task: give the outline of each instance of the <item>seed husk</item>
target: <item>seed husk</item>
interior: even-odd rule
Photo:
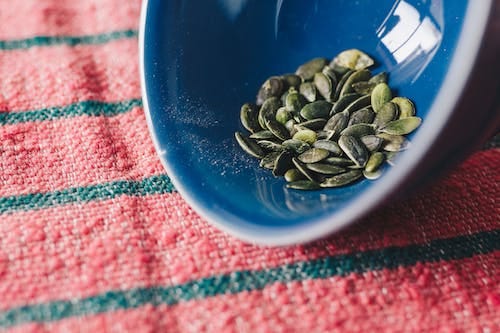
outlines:
[[[320,161],[328,157],[329,155],[329,151],[325,149],[319,148],[312,148],[297,156],[298,160],[304,163],[315,163]]]
[[[355,165],[353,164],[355,163],[351,160],[346,158],[341,157],[337,157],[333,156],[335,157],[329,157],[322,161],[322,163],[332,164],[333,165],[341,167],[347,167]]]
[[[317,140],[330,140],[335,136],[335,132],[334,131],[330,131],[320,130],[316,132],[317,134]]]
[[[408,98],[402,97],[395,97],[390,101],[394,103],[398,106],[400,112],[399,117],[400,119],[404,118],[413,117],[415,114],[415,109],[414,105]]]
[[[324,149],[328,151],[332,154],[336,156],[340,156],[342,154],[342,150],[336,142],[329,140],[318,140],[311,146],[314,148],[319,148]]]
[[[337,75],[333,69],[327,65],[322,69],[322,73],[328,77],[330,78],[332,85],[332,92],[334,92],[338,82]]]
[[[270,120],[266,121],[266,126],[275,136],[281,140],[285,140],[290,139],[290,135],[289,131],[285,128],[285,126],[275,120]]]
[[[300,85],[299,90],[300,94],[309,102],[313,102],[316,101],[317,97],[317,93],[316,86],[311,82],[304,82]]]
[[[355,93],[350,93],[352,94],[347,94],[343,96],[333,105],[330,115],[331,116],[335,114],[343,111],[352,103],[361,97],[362,97],[362,95]]]
[[[284,125],[289,120],[293,118],[293,117],[290,111],[287,110],[286,107],[281,107],[277,110],[275,118],[278,122]]]
[[[340,97],[346,94],[350,93],[354,91],[352,85],[353,84],[357,82],[364,81],[368,80],[371,76],[371,72],[370,71],[366,69],[362,69],[355,72],[346,80],[342,89],[340,92]]]
[[[405,135],[410,133],[420,126],[422,120],[418,117],[408,117],[388,122],[384,127],[380,128],[380,131],[388,134],[397,135]]]
[[[299,93],[296,91],[291,91],[293,92],[289,92],[286,98],[285,102],[285,106],[287,110],[297,115],[307,102],[304,97]]]
[[[331,64],[337,65],[355,70],[359,70],[367,68],[374,64],[374,60],[369,56],[365,53],[357,49],[350,49],[344,51],[340,53],[332,60]]]
[[[379,152],[375,152],[370,155],[365,167],[365,171],[369,172],[373,172],[376,171],[385,160],[385,156],[383,153]]]
[[[342,173],[346,171],[346,169],[332,164],[320,163],[311,163],[306,165],[306,167],[310,169],[312,171],[325,175],[334,175]]]
[[[304,119],[309,120],[320,118],[326,119],[329,117],[330,111],[333,105],[327,101],[319,100],[308,104],[304,106],[300,112],[300,114]]]
[[[347,112],[351,114],[356,111],[366,107],[370,106],[371,102],[371,96],[369,95],[365,95],[358,98],[348,105],[343,111]]]
[[[340,135],[344,135],[353,136],[359,138],[368,135],[374,135],[375,133],[374,125],[361,123],[362,124],[357,124],[346,127],[340,134]]]
[[[316,132],[313,131],[308,129],[304,129],[299,131],[293,136],[293,139],[299,140],[307,143],[311,145],[317,140],[317,136]]]
[[[246,103],[241,106],[240,112],[240,120],[242,124],[249,132],[253,133],[262,130],[261,126],[259,125],[258,118],[259,109],[256,104],[250,103]]]
[[[397,119],[399,113],[398,106],[394,103],[390,102],[386,102],[380,109],[376,114],[373,123],[376,127],[382,127],[384,126],[395,119]]]
[[[300,162],[297,158],[293,157],[292,160],[293,163],[298,170],[308,179],[312,181],[316,181],[316,178],[315,173],[308,169],[304,163]]]
[[[316,190],[321,188],[319,184],[313,181],[309,180],[296,180],[298,181],[293,181],[286,184],[286,187],[291,189],[302,190]]]
[[[409,148],[411,144],[411,142],[401,135],[393,135],[385,133],[378,133],[377,136],[383,140],[382,147],[383,150],[390,152],[397,152],[405,150]]]
[[[334,135],[338,136],[342,130],[344,130],[347,126],[349,120],[349,116],[348,114],[344,112],[340,112],[340,113],[335,114],[328,120],[323,129],[323,130],[328,131],[332,131],[335,133]]]
[[[352,86],[353,90],[357,93],[365,95],[366,94],[371,94],[374,88],[377,84],[366,81],[361,81],[359,82],[353,83]]]
[[[256,99],[257,105],[261,105],[268,99],[272,97],[279,97],[284,92],[285,88],[285,84],[280,77],[273,76],[266,80],[262,85],[259,91]]]
[[[282,146],[286,149],[297,154],[300,154],[310,149],[311,147],[309,144],[303,141],[295,139],[290,139],[282,142]]]
[[[341,78],[335,90],[334,97],[333,95],[332,101],[338,101],[341,96],[341,92],[346,82],[349,78],[354,72],[353,70],[348,70]]]
[[[293,87],[298,88],[299,86],[302,82],[302,78],[299,76],[295,74],[286,74],[281,76],[281,79],[285,82],[287,87]]]
[[[320,184],[321,187],[329,188],[345,186],[354,182],[362,177],[362,172],[359,168],[355,170],[351,170],[347,172],[342,173],[326,179],[321,183]]]
[[[370,124],[373,122],[375,115],[371,108],[367,107],[356,111],[352,113],[349,120],[348,125],[349,126],[357,124]]]
[[[341,135],[338,142],[340,147],[343,151],[356,165],[360,167],[364,167],[368,159],[368,151],[359,139],[353,136],[347,135]]]
[[[384,141],[382,138],[375,135],[365,135],[367,136],[362,136],[360,139],[361,141],[370,152],[378,151],[381,147]]]
[[[331,101],[331,100],[333,93],[333,85],[331,80],[328,76],[321,72],[317,72],[319,73],[315,73],[313,80],[314,84],[316,87],[317,92],[327,101]]]
[[[262,158],[266,155],[265,154],[264,150],[253,140],[245,136],[241,133],[239,132],[235,132],[235,137],[238,143],[243,150],[250,155],[255,157],[258,158]]]
[[[303,122],[296,126],[301,126],[302,128],[303,129],[308,128],[306,129],[316,130],[316,131],[323,128],[327,121],[323,118],[318,118],[309,120]]]
[[[285,147],[281,144],[277,143],[273,141],[267,140],[261,140],[256,142],[258,143],[257,144],[265,150],[268,151],[281,151],[285,149]]]
[[[274,169],[276,161],[278,157],[281,153],[279,152],[271,152],[267,154],[261,159],[261,160],[259,164],[260,167],[272,170]]]
[[[341,78],[348,72],[352,70],[350,69],[336,64],[332,62],[328,65],[336,75],[337,77],[337,81],[340,77]]]
[[[281,103],[279,99],[276,97],[271,97],[264,101],[264,102],[259,110],[258,121],[260,125],[263,129],[267,129],[266,124],[267,121],[276,119],[276,114],[277,110],[281,107]]]
[[[389,102],[392,98],[392,93],[389,87],[386,83],[378,83],[373,90],[371,94],[371,104],[374,111],[376,113],[380,110],[385,103]]]
[[[293,165],[291,159],[292,159],[292,155],[288,152],[284,151],[276,158],[275,163],[273,170],[273,175],[276,176],[284,176],[285,172],[290,169]]]
[[[315,58],[299,66],[296,71],[295,74],[299,76],[304,80],[302,81],[307,81],[313,79],[315,73],[320,72],[323,68],[323,67],[327,65],[328,61],[324,58]]]
[[[287,182],[293,182],[299,180],[303,180],[305,177],[299,170],[295,168],[291,168],[285,172],[284,177]]]
[[[270,140],[277,139],[276,137],[271,131],[267,130],[261,130],[263,131],[256,132],[252,134],[249,136],[251,139],[260,140]]]

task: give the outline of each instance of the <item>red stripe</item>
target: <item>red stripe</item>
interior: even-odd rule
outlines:
[[[112,30],[128,29],[137,27],[141,1],[137,0],[128,1],[94,0],[63,1],[58,0],[24,0],[20,1],[0,1],[0,39],[14,39],[27,38],[39,35],[74,35],[103,33]]]
[[[361,275],[354,274],[344,277],[334,277],[323,280],[312,280],[286,284],[276,283],[260,291],[245,292],[186,302],[170,307],[163,305],[156,308],[149,305],[134,309],[68,319],[52,323],[23,325],[14,330],[20,332],[24,330],[60,332],[76,331],[89,332],[108,330],[143,332],[159,331],[168,332],[186,331],[195,332],[418,332],[498,332],[500,328],[500,297],[497,281],[500,270],[497,253],[457,261],[421,264],[408,268],[368,272]]]
[[[28,50],[21,50],[6,52],[0,52],[0,107],[0,111],[23,110],[39,109],[44,107],[65,105],[79,101],[91,99],[102,101],[113,101],[140,97],[137,42],[134,38],[112,42],[102,45],[82,45],[75,47],[69,47],[64,45],[47,48],[35,48]]]

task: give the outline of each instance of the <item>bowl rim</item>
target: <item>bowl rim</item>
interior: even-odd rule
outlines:
[[[166,172],[175,188],[183,198],[200,216],[219,229],[244,241],[260,245],[281,246],[305,243],[325,237],[351,224],[364,216],[383,202],[387,195],[393,195],[406,178],[414,172],[419,160],[423,159],[430,150],[429,146],[422,143],[435,141],[445,126],[447,120],[453,112],[468,81],[479,53],[480,49],[489,20],[490,13],[495,0],[472,1],[468,2],[463,23],[448,71],[445,76],[434,101],[430,107],[426,121],[426,125],[419,129],[413,139],[412,154],[404,154],[398,161],[399,167],[391,171],[391,177],[384,177],[379,184],[368,189],[338,212],[329,216],[311,219],[311,223],[290,226],[276,227],[237,225],[238,216],[232,222],[222,221],[220,216],[209,209],[194,196],[176,177],[165,158],[166,152],[160,145],[152,120],[146,85],[145,60],[145,38],[147,12],[149,7],[149,0],[143,0],[141,11],[138,41],[139,45],[139,64],[141,88],[144,110],[148,127],[155,149]],[[456,72],[460,72],[461,76],[455,76]]]

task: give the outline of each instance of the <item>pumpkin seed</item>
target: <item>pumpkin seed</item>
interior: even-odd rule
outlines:
[[[349,120],[348,125],[349,126],[357,124],[370,124],[373,122],[375,115],[371,108],[364,108],[359,110],[352,113]]]
[[[371,76],[371,75],[370,71],[366,69],[362,69],[355,72],[346,80],[340,92],[340,97],[348,93],[350,93],[354,91],[352,87],[352,83],[353,84],[360,81],[364,81],[368,80]]]
[[[258,121],[260,125],[263,129],[267,129],[266,125],[266,121],[271,120],[275,120],[276,118],[276,114],[277,110],[281,107],[281,104],[280,100],[276,97],[271,97],[267,99],[266,99],[259,110]]]
[[[380,133],[376,135],[383,140],[382,147],[383,150],[390,152],[397,152],[408,149],[410,147],[411,143],[404,136],[400,135],[392,135],[385,133]]]
[[[338,82],[337,77],[337,75],[333,69],[327,65],[322,69],[322,73],[328,77],[329,77],[332,83],[332,91],[335,91],[336,86]]]
[[[389,165],[394,166],[398,155],[398,152],[392,152],[388,151],[390,152],[385,152],[385,155],[386,161]]]
[[[330,67],[335,74],[336,74],[337,78],[342,78],[347,72],[351,71],[351,69],[339,65],[332,62],[327,66]]]
[[[268,140],[277,139],[276,137],[271,131],[267,130],[261,130],[263,131],[256,132],[252,134],[249,136],[251,139],[260,140]]]
[[[327,119],[330,113],[331,107],[332,109],[332,104],[328,102],[323,100],[319,100],[308,104],[304,106],[300,112],[300,114],[304,119],[309,120],[320,118]]]
[[[299,86],[302,82],[302,78],[299,76],[295,74],[286,74],[281,76],[282,81],[285,82],[287,87],[291,87],[298,88]]]
[[[335,132],[334,131],[330,131],[320,130],[316,132],[317,134],[317,140],[330,140],[335,136]]]
[[[396,104],[391,102],[386,102],[380,109],[376,114],[373,123],[376,127],[381,127],[385,126],[385,125],[398,117],[399,110]]]
[[[320,72],[323,68],[323,67],[327,65],[328,61],[324,58],[315,58],[299,66],[296,71],[295,74],[301,77],[303,81],[307,81],[312,79],[313,78],[315,73]]]
[[[270,151],[281,151],[285,149],[285,147],[281,144],[277,143],[273,141],[267,140],[261,140],[256,143],[265,150]]]
[[[415,115],[415,108],[413,104],[408,98],[402,97],[395,97],[390,101],[394,103],[398,106],[400,112],[399,119],[404,118],[411,117]]]
[[[371,180],[375,180],[381,177],[382,173],[382,170],[380,169],[378,169],[374,171],[370,172],[365,169],[364,171],[363,169],[363,175],[366,179]]]
[[[418,117],[408,117],[388,122],[384,127],[380,128],[380,131],[388,134],[397,135],[405,135],[410,133],[420,126],[422,120]]]
[[[369,95],[365,95],[358,98],[347,106],[344,110],[344,111],[349,113],[352,114],[353,112],[369,106],[371,102],[371,96]]]
[[[275,136],[281,140],[286,140],[290,138],[290,134],[284,125],[274,120],[270,120],[266,121],[266,126]]]
[[[304,163],[300,162],[297,158],[293,157],[292,160],[293,163],[298,170],[308,179],[312,181],[316,181],[316,178],[315,173],[308,169]]]
[[[312,147],[315,148],[320,148],[326,150],[332,154],[338,156],[342,155],[342,150],[336,142],[329,140],[317,140],[317,141],[313,143]]]
[[[361,123],[362,124],[357,124],[346,127],[340,134],[341,135],[353,136],[359,138],[368,135],[373,135],[375,134],[375,130],[373,125],[369,124],[365,124]]]
[[[360,140],[353,136],[345,135],[341,135],[338,142],[340,147],[343,151],[356,165],[360,167],[364,167],[368,159],[368,154],[367,150]]]
[[[311,145],[317,140],[317,133],[309,129],[304,129],[299,131],[293,136],[293,139],[299,140],[307,143]]]
[[[350,49],[342,52],[337,55],[332,61],[333,64],[344,67],[356,70],[366,69],[374,64],[374,60],[365,53],[357,49]]]
[[[389,102],[392,98],[392,93],[389,87],[386,83],[380,83],[376,85],[371,94],[371,104],[374,111],[376,113],[380,110],[385,103]]]
[[[333,85],[331,80],[328,76],[321,72],[317,72],[319,73],[315,73],[313,80],[314,84],[316,87],[317,92],[327,101],[331,101],[331,100],[333,93]]]
[[[340,157],[329,157],[322,161],[322,163],[325,163],[330,164],[341,167],[347,167],[355,165],[353,164],[355,163],[351,160],[346,158]]]
[[[291,189],[302,190],[316,190],[321,188],[319,184],[313,181],[309,180],[296,180],[298,181],[293,181],[286,184],[286,187]]]
[[[342,173],[346,171],[346,169],[341,167],[330,164],[320,163],[310,163],[312,164],[307,164],[306,167],[315,172],[326,175],[334,175]]]
[[[340,132],[346,128],[349,120],[349,116],[348,114],[344,112],[340,112],[340,113],[335,114],[328,120],[323,129],[323,130],[328,131],[332,131],[338,136]]]
[[[265,156],[265,153],[263,149],[253,140],[245,136],[241,133],[236,131],[235,136],[235,137],[238,143],[243,150],[250,155],[255,157],[257,158],[261,158]]]
[[[275,165],[277,159],[280,154],[280,152],[270,152],[262,158],[259,164],[260,167],[272,170],[274,169]]]
[[[329,151],[321,148],[312,148],[304,152],[297,157],[301,162],[306,163],[315,163],[320,161],[328,157],[329,155]]]
[[[277,110],[275,118],[278,122],[284,125],[289,120],[293,118],[292,114],[285,108],[287,107],[281,107]]]
[[[366,94],[371,94],[374,88],[377,84],[366,81],[361,81],[359,82],[353,83],[352,86],[353,90],[357,93],[365,95]]]
[[[338,101],[341,96],[341,92],[346,82],[349,78],[354,72],[353,70],[348,70],[341,78],[335,90],[334,97],[333,95],[332,101]]]
[[[285,172],[284,177],[287,182],[293,182],[299,180],[303,180],[305,177],[299,170],[295,168],[291,168]]]
[[[352,94],[347,94],[341,97],[333,106],[330,115],[331,116],[335,114],[343,111],[352,103],[361,97],[362,97],[362,95],[355,93],[350,93]]]
[[[285,89],[285,85],[281,78],[273,76],[266,80],[261,87],[258,93],[257,98],[257,105],[261,105],[268,99],[272,97],[279,97],[283,93]]]
[[[382,72],[375,75],[368,80],[368,83],[372,83],[376,84],[383,83],[387,83],[387,78],[388,76],[386,72]]]
[[[375,135],[365,135],[367,136],[362,136],[360,139],[361,141],[370,152],[378,151],[381,147],[384,141],[382,138]]]
[[[321,187],[331,188],[344,186],[350,184],[354,182],[362,177],[362,171],[360,170],[350,170],[350,171],[342,173],[326,179],[321,183],[320,184]]]
[[[307,143],[300,140],[294,139],[290,139],[282,142],[282,146],[286,149],[290,151],[297,153],[295,154],[300,154],[310,149],[311,146]]]
[[[303,122],[296,126],[301,126],[303,130],[304,129],[318,130],[323,128],[327,122],[326,119],[321,118],[318,118],[309,120]]]
[[[249,132],[253,133],[261,130],[262,129],[258,121],[258,116],[259,110],[257,105],[250,103],[246,103],[241,106],[240,112],[240,120],[242,124]]]
[[[296,91],[292,91],[287,95],[285,103],[285,106],[287,110],[297,115],[307,102],[303,96],[297,92]]]
[[[317,91],[315,85],[311,82],[305,82],[300,85],[299,90],[300,94],[309,102],[313,102],[316,101],[317,97]]]
[[[275,161],[275,164],[273,170],[273,175],[276,176],[284,176],[285,172],[290,169],[293,165],[291,160],[292,156],[289,152],[285,151],[284,151],[280,154],[279,154]]]
[[[365,167],[365,171],[369,172],[373,172],[378,169],[380,165],[384,162],[385,158],[384,154],[380,152],[375,152],[373,153],[372,153],[367,162]]]

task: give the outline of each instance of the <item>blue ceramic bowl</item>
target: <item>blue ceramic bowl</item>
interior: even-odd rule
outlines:
[[[261,244],[280,245],[304,242],[323,237],[361,218],[386,201],[410,190],[461,158],[498,126],[498,114],[493,107],[499,103],[498,38],[493,32],[498,28],[499,2],[493,0],[469,1],[447,0],[354,1],[348,0],[150,0],[144,2],[140,38],[141,69],[144,103],[150,129],[158,153],[175,187],[196,211],[216,226],[244,240]],[[283,179],[274,178],[270,172],[258,167],[258,161],[244,154],[234,140],[234,132],[240,130],[239,109],[244,102],[253,101],[262,82],[271,75],[294,72],[298,65],[314,57],[331,57],[347,48],[360,48],[379,62],[373,72],[388,71],[390,84],[400,96],[411,97],[424,124],[411,136],[412,148],[400,155],[396,166],[391,168],[377,181],[364,180],[352,186],[309,192],[286,189]]]

